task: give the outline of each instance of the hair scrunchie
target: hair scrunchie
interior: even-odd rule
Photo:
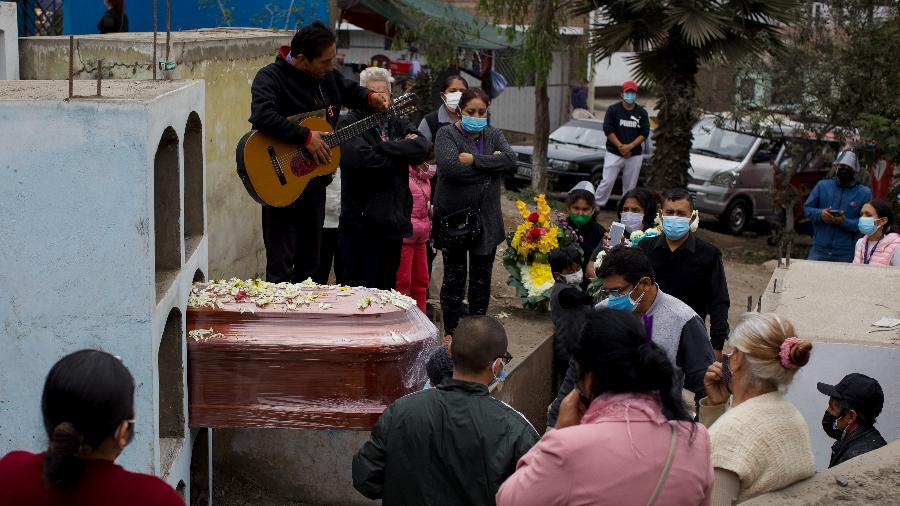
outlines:
[[[795,364],[791,359],[790,355],[792,348],[802,341],[796,337],[789,337],[781,344],[779,354],[781,364],[784,368],[791,369],[798,369],[799,365]]]

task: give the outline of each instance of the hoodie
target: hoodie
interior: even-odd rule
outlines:
[[[258,72],[251,86],[252,97],[250,122],[255,130],[298,145],[306,145],[311,131],[286,118],[299,114],[322,110],[325,114],[325,118],[333,128],[337,126],[342,106],[354,109],[370,109],[369,97],[372,92],[342,75],[337,69],[319,79],[293,66],[288,60],[290,56],[290,46],[282,46],[277,52],[275,62],[267,65]]]
[[[806,217],[814,223],[815,229],[813,248],[832,256],[853,258],[856,241],[859,235],[858,222],[862,206],[871,200],[871,190],[856,179],[848,186],[842,186],[836,176],[818,182],[804,204]],[[822,210],[829,207],[834,210],[841,210],[845,212],[843,225],[838,226],[826,223],[821,218]]]
[[[413,231],[411,236],[404,238],[404,243],[410,244],[427,242],[430,237],[432,227],[431,214],[431,192],[429,183],[436,171],[436,165],[429,165],[428,170],[420,172],[415,166],[409,165],[409,188],[412,195],[413,204],[411,216],[411,222]]]

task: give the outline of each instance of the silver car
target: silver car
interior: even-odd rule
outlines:
[[[718,127],[716,117],[706,115],[694,127],[687,189],[694,197],[695,208],[702,214],[715,216],[732,234],[741,234],[753,220],[771,220],[775,213],[773,195],[774,191],[773,144],[769,139]]]

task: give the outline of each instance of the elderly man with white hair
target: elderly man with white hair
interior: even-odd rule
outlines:
[[[814,224],[814,241],[808,257],[809,260],[836,262],[853,262],[856,241],[859,235],[858,223],[862,207],[872,199],[872,191],[858,180],[859,167],[856,154],[850,150],[840,153],[835,161],[835,175],[831,178],[820,180],[813,189],[805,203],[805,214]]]
[[[403,238],[412,234],[411,214],[412,198],[409,188],[409,167],[418,165],[427,160],[433,145],[418,133],[415,127],[405,118],[394,118],[342,144],[341,175],[341,208],[338,251],[342,265],[339,282],[346,285],[386,289],[396,288],[396,275],[400,261]],[[360,84],[377,93],[389,93],[393,79],[389,71],[383,68],[371,67],[360,72]],[[342,126],[358,121],[368,115],[368,111],[353,109],[342,121]]]

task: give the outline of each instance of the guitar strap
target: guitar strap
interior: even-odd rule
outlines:
[[[323,109],[320,110],[312,111],[291,116],[286,118],[287,120],[300,123],[299,122],[305,119],[312,117],[319,117],[326,120],[326,111]]]

